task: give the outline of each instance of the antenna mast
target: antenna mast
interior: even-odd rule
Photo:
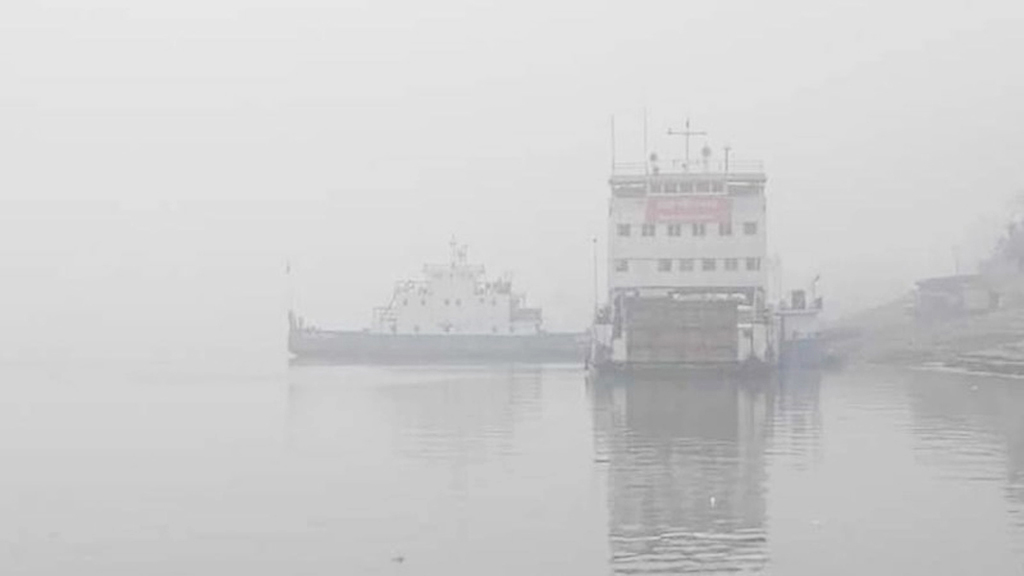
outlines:
[[[297,325],[301,323],[297,306],[297,300],[295,284],[293,273],[293,266],[292,259],[289,255],[285,261],[285,274],[288,304],[288,313],[290,329],[294,329]]]
[[[611,171],[614,175],[616,163],[616,140],[615,117],[613,113],[610,118],[611,138]]]
[[[593,289],[594,309],[595,319],[600,307],[599,297],[598,274],[598,254],[597,237],[592,238],[593,273]]]
[[[648,143],[648,114],[646,106],[643,109],[643,154],[644,170],[645,176],[649,175]]]
[[[690,119],[687,117],[684,124],[684,130],[680,131],[668,130],[668,135],[684,137],[685,146],[684,167],[686,171],[689,171],[690,165],[690,136],[707,136],[707,131],[692,131],[690,128]]]

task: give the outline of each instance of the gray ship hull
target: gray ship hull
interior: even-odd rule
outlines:
[[[366,332],[293,329],[289,335],[289,350],[297,362],[355,364],[460,363],[519,362],[529,363],[554,362],[583,362],[586,354],[586,342],[583,334],[563,333],[544,333],[533,335],[397,335]]]

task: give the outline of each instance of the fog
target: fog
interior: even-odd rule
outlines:
[[[1010,197],[1024,187],[1024,77],[1017,68],[1024,49],[1024,6],[1019,2],[455,2],[371,2],[182,0],[167,2],[41,0],[0,4],[0,262],[7,274],[0,290],[4,322],[1,343],[4,360],[119,358],[166,359],[284,354],[285,313],[290,297],[317,323],[358,329],[369,322],[370,308],[387,300],[393,281],[414,275],[424,261],[445,261],[451,235],[470,245],[470,257],[495,273],[510,271],[553,329],[583,329],[591,315],[591,238],[605,239],[612,114],[623,129],[617,152],[626,156],[638,143],[627,136],[647,109],[653,150],[680,146],[659,136],[688,116],[716,151],[729,144],[737,158],[763,159],[768,173],[769,251],[782,257],[787,283],[796,285],[819,273],[831,315],[851,312],[898,295],[921,276],[954,272],[954,246],[966,262],[985,251]],[[283,272],[291,259],[291,285]]]

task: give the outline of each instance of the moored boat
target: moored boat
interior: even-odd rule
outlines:
[[[374,310],[372,327],[361,331],[327,330],[310,324],[293,312],[289,313],[289,349],[296,361],[343,363],[426,363],[534,362],[583,362],[587,340],[582,333],[548,333],[543,328],[543,317],[541,308],[527,306],[525,294],[514,292],[510,279],[488,280],[483,266],[470,264],[467,259],[467,248],[452,241],[450,264],[424,266],[423,279],[398,281],[388,304]]]

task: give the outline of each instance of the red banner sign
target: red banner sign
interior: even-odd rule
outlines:
[[[646,222],[651,223],[666,222],[699,223],[727,222],[731,220],[731,199],[727,197],[691,197],[678,198],[648,198],[646,206]]]

